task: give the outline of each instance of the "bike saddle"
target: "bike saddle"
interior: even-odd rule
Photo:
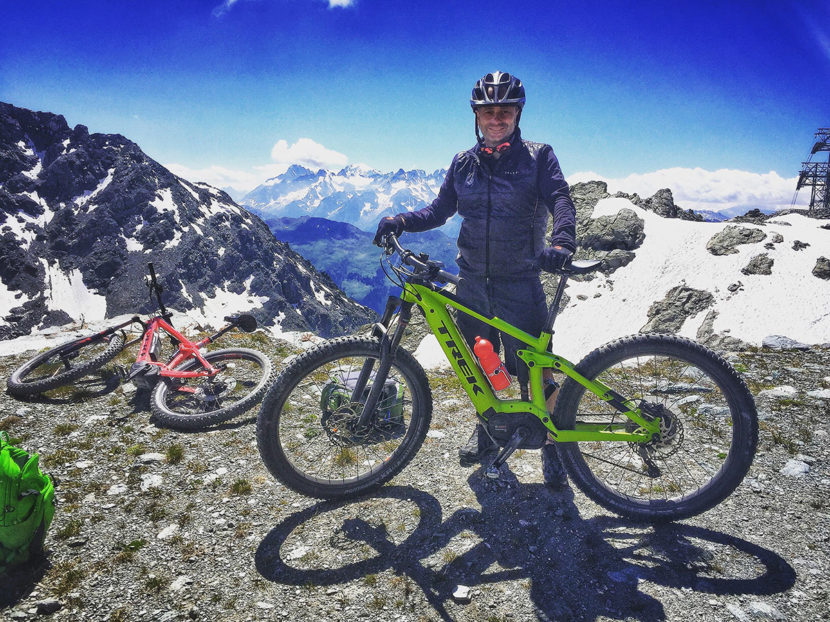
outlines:
[[[257,326],[257,321],[251,314],[238,314],[240,315],[226,316],[224,320],[234,325],[245,332],[252,332],[256,330]]]
[[[603,262],[600,260],[572,260],[570,264],[569,270],[571,274],[585,274],[594,271]]]

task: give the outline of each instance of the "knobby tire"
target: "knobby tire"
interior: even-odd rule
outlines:
[[[376,370],[380,349],[380,341],[366,337],[344,337],[325,342],[295,358],[279,376],[265,396],[257,420],[257,440],[261,457],[272,475],[290,489],[308,496],[326,499],[344,499],[364,494],[381,486],[403,469],[415,455],[423,442],[430,424],[432,409],[431,391],[424,370],[408,350],[400,349],[395,353],[388,379],[403,388],[400,419],[372,424],[369,430],[357,430],[354,425],[362,410],[362,404],[347,402],[333,411],[323,408],[324,396],[344,377],[360,369],[367,359],[374,360]]]
[[[227,421],[249,410],[257,404],[270,383],[272,374],[272,364],[269,358],[258,351],[244,348],[217,350],[203,356],[212,366],[227,365],[226,369],[212,378],[201,377],[180,379],[163,377],[153,390],[151,398],[151,412],[161,424],[172,428],[196,430]],[[192,371],[202,366],[196,358],[191,358],[178,367],[178,371]]]
[[[754,401],[744,381],[722,357],[697,343],[674,335],[639,335],[616,340],[593,351],[575,367],[586,378],[595,379],[639,405],[644,401],[668,426],[660,440],[646,445],[621,442],[576,442],[559,444],[560,454],[572,479],[585,494],[601,506],[625,517],[653,522],[676,520],[699,514],[720,503],[741,483],[753,460],[758,438],[758,423]],[[573,429],[576,421],[628,421],[613,406],[599,399],[574,380],[567,379],[557,402],[555,414],[561,429]],[[631,432],[637,427],[628,423]]]
[[[42,353],[25,363],[13,372],[7,383],[8,392],[15,397],[29,397],[70,384],[98,369],[117,356],[124,346],[124,336],[119,333],[115,333],[106,338],[101,338],[97,335],[91,335],[68,342]],[[60,356],[64,351],[75,344],[83,344],[69,358]]]

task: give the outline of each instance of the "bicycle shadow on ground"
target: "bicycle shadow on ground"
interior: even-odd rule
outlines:
[[[416,608],[410,583],[415,583],[440,619],[451,620],[454,615],[471,615],[478,602],[492,601],[487,593],[508,582],[519,581],[508,589],[525,589],[537,619],[667,619],[662,602],[638,589],[641,581],[713,594],[770,594],[789,589],[796,579],[793,569],[777,554],[732,536],[680,523],[656,527],[637,525],[607,515],[582,520],[571,491],[551,493],[542,484],[522,484],[503,466],[500,480],[487,480],[479,469],[467,479],[482,509],[462,508],[443,521],[441,505],[433,496],[411,487],[386,486],[372,497],[348,502],[322,502],[286,518],[262,540],[256,554],[256,568],[263,577],[276,583],[305,586],[330,586],[367,578],[389,569],[403,579],[395,598],[402,613]],[[458,584],[472,588],[472,604],[456,604],[452,595]],[[397,508],[394,504],[409,504],[411,508]]]

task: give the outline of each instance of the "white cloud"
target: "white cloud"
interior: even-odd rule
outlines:
[[[332,168],[345,166],[349,159],[344,154],[328,149],[308,138],[301,138],[291,146],[284,140],[280,140],[272,147],[271,154],[272,160],[277,163],[298,164],[318,168]]]
[[[220,17],[229,11],[230,9],[238,0],[224,0],[222,3],[213,9],[212,14],[216,17]]]
[[[231,7],[240,0],[223,0],[223,2],[214,8],[212,12],[213,15],[218,18],[223,16],[230,11]],[[356,0],[327,0],[329,9],[338,8],[346,8],[354,6],[356,4]]]
[[[177,163],[165,164],[165,167],[176,175],[192,182],[203,182],[218,188],[232,188],[243,191],[250,190],[263,181],[263,177],[259,174],[250,171],[234,170],[215,165],[199,169],[191,168]]]
[[[175,174],[191,182],[204,182],[218,188],[232,188],[238,191],[248,192],[269,178],[276,176],[285,172],[291,164],[299,164],[312,169],[340,169],[348,163],[348,157],[336,151],[329,149],[309,138],[299,138],[297,142],[289,146],[286,140],[279,140],[273,147],[271,151],[272,162],[266,164],[253,166],[247,170],[236,170],[214,165],[203,168],[193,168],[177,163],[165,164],[165,167]]]
[[[645,198],[649,197],[662,188],[670,188],[676,204],[684,209],[705,210],[719,212],[735,208],[748,210],[757,208],[767,212],[789,208],[795,193],[797,178],[783,178],[774,171],[762,174],[739,170],[725,169],[710,171],[699,168],[684,168],[676,167],[643,174],[633,174],[623,178],[607,178],[595,172],[580,172],[568,177],[568,183],[596,180],[607,182],[610,194],[617,192],[636,193]],[[798,194],[796,207],[806,207],[809,202],[809,189],[803,189]]]

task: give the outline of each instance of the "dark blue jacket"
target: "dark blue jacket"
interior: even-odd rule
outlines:
[[[554,220],[551,243],[575,251],[575,209],[557,159],[549,145],[522,140],[518,128],[511,141],[511,148],[497,159],[482,154],[480,145],[455,155],[436,199],[428,206],[418,211],[402,214],[406,231],[419,232],[440,226],[456,212],[463,218],[457,242],[459,250],[457,261],[460,269],[470,274],[489,277],[518,276],[533,276],[539,272],[534,262],[545,246],[544,236],[549,211]]]

